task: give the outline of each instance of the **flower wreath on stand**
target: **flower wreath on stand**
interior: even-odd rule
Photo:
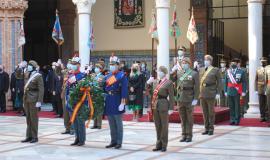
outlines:
[[[70,100],[69,102],[72,107],[73,112],[70,121],[71,125],[73,123],[76,117],[77,117],[84,121],[88,120],[86,126],[88,129],[91,120],[103,114],[104,108],[104,96],[103,89],[97,85],[94,85],[98,83],[95,79],[90,76],[87,76],[87,77],[78,82],[75,87],[73,87],[70,91]]]

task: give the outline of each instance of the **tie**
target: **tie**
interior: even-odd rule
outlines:
[[[208,67],[204,69],[206,70],[204,71],[207,71]]]

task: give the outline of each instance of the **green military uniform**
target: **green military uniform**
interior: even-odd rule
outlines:
[[[244,95],[246,92],[246,78],[245,73],[242,69],[236,68],[235,69],[229,68],[226,74],[225,81],[226,85],[224,87],[225,93],[227,94],[228,98],[228,102],[230,110],[230,120],[231,124],[236,124],[237,126],[240,122],[240,96],[246,96]],[[230,77],[230,73],[233,78],[232,80]]]
[[[192,135],[193,125],[193,112],[194,106],[192,106],[192,101],[194,100],[198,100],[199,92],[199,77],[198,72],[194,71],[193,70],[189,68],[189,69],[185,71],[178,74],[177,83],[178,84],[177,89],[177,98],[179,113],[181,119],[182,133],[182,138],[181,142],[190,142],[192,139],[193,133]],[[183,61],[185,61],[190,64],[190,62],[189,58],[184,58]]]
[[[205,128],[205,132],[202,133],[212,135],[214,130],[215,116],[214,107],[216,100],[216,95],[220,95],[221,91],[221,81],[219,69],[215,67],[211,66],[207,67],[209,68],[204,68],[200,69],[200,100],[203,111],[204,121]]]
[[[227,69],[225,65],[224,67],[221,67],[220,70],[221,86],[223,87],[221,87],[220,102],[220,106],[222,107],[226,107],[228,106],[227,101],[227,99],[225,95],[224,88],[223,86],[225,85],[225,77],[226,71]],[[220,63],[224,63],[226,65],[226,61],[225,60],[221,60]]]
[[[44,88],[42,74],[38,73],[35,69],[29,73],[29,79],[25,81],[26,83],[24,89],[24,95],[23,100],[24,104],[24,108],[26,116],[27,126],[26,136],[26,140],[25,140],[21,142],[26,142],[30,141],[34,143],[35,142],[37,142],[38,134],[38,112],[40,103],[43,102]],[[35,61],[34,61],[29,61],[29,65],[33,66],[35,68],[39,67]],[[39,105],[36,103],[39,102]]]
[[[159,85],[160,87],[156,95],[158,96],[154,96],[153,94],[152,102],[153,106],[153,114],[156,130],[157,136],[156,149],[166,151],[167,146],[168,142],[168,126],[169,118],[168,111],[173,109],[174,99],[174,93],[173,82],[164,78],[161,80],[159,80],[159,82],[154,84],[155,91]],[[167,69],[164,67],[160,67],[160,70],[166,74],[167,74]]]
[[[259,67],[256,72],[255,85],[255,90],[258,94],[259,101],[260,113],[261,117],[261,121],[266,121],[268,119],[267,114],[267,103],[266,105],[267,98],[265,94],[267,82],[266,84],[266,71],[264,66]],[[262,58],[261,61],[261,63],[267,63],[267,62],[266,58]]]

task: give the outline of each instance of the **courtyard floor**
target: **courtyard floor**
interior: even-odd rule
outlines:
[[[204,136],[200,134],[203,130],[203,126],[199,125],[194,125],[194,135],[192,143],[180,143],[181,133],[180,124],[170,124],[169,133],[169,138],[168,151],[164,153],[158,152],[152,152],[155,142],[156,137],[154,123],[134,122],[124,122],[124,142],[122,150],[110,149],[105,149],[105,147],[110,141],[108,121],[103,122],[103,129],[99,130],[95,130],[87,129],[87,141],[85,147],[73,147],[69,145],[74,141],[74,136],[60,134],[63,130],[63,119],[58,119],[40,118],[39,129],[39,143],[35,144],[24,144],[19,142],[25,138],[25,130],[26,126],[24,117],[14,117],[2,116],[0,119],[0,160],[107,160],[111,159],[118,160],[167,160],[251,160],[270,160],[270,128],[245,127],[237,126],[216,126],[215,131],[215,135],[211,136]]]

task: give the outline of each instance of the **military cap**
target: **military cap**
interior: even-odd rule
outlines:
[[[239,63],[241,61],[237,58],[234,58],[230,61],[233,62]]]
[[[186,61],[185,62],[190,64],[191,66],[191,62],[190,58],[186,57],[185,56],[182,60],[182,61]]]
[[[72,64],[80,64],[81,63],[81,59],[79,57],[75,56],[74,56],[71,61]]]
[[[30,60],[28,64],[34,66],[32,67],[38,68],[39,67],[36,61],[32,60]]]
[[[260,60],[262,62],[267,62],[268,61],[266,57],[261,57]]]
[[[225,59],[221,59],[220,62],[221,63],[226,63],[226,60]]]
[[[159,71],[164,72],[162,73],[166,74],[168,73],[168,69],[164,66],[160,66],[159,69]]]

